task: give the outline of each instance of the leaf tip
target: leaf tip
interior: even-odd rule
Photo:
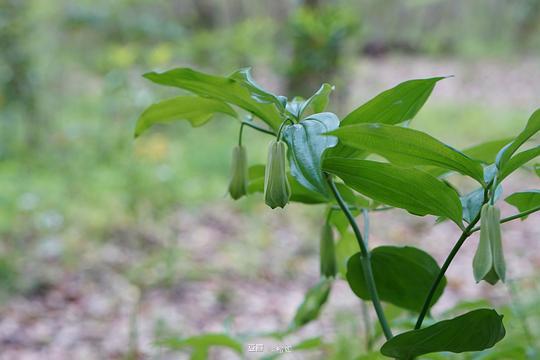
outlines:
[[[149,72],[147,72],[142,75],[143,78],[150,79],[154,76],[158,74],[157,73],[153,71]]]

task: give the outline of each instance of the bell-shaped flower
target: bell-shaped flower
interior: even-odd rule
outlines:
[[[233,149],[233,155],[231,167],[231,177],[229,185],[228,191],[231,197],[236,200],[247,194],[248,179],[248,175],[247,156],[246,150],[243,146],[239,145]]]
[[[331,226],[327,223],[325,223],[322,228],[321,232],[320,243],[320,272],[322,276],[329,277],[335,277],[336,273],[336,262],[335,245]]]
[[[286,170],[286,144],[282,141],[274,141],[269,145],[268,158],[265,171],[264,193],[265,203],[273,209],[277,207],[283,208],[289,201],[291,192]]]
[[[506,268],[501,238],[500,219],[500,210],[496,207],[486,203],[482,208],[481,213],[481,217],[480,238],[477,250],[473,260],[473,271],[476,282],[484,280],[493,285],[500,280],[504,283],[506,274]]]

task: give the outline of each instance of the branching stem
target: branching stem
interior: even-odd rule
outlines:
[[[271,135],[277,135],[271,130],[265,129],[254,124],[250,122],[246,121],[242,121],[242,125],[245,125],[254,129],[261,132]]]
[[[540,211],[540,206],[538,206],[519,213],[502,219],[500,221],[501,224],[512,221],[513,220],[522,218],[526,216],[535,212]],[[480,230],[480,227],[476,227],[471,230],[471,233],[473,233]]]
[[[424,319],[428,312],[435,294],[448,268],[467,238],[473,233],[473,229],[480,219],[481,215],[481,211],[480,210],[474,219],[473,219],[463,231],[460,237],[447,257],[432,286],[424,302],[423,306],[416,323],[415,329],[420,329]],[[490,183],[484,192],[484,198],[482,206],[489,201],[489,193]]]

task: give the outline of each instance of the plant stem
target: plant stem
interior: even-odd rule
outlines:
[[[475,226],[481,218],[481,210],[463,231],[460,237],[447,257],[428,294],[422,308],[416,323],[415,329],[420,329],[424,319],[429,310],[433,297],[449,266],[465,241],[473,232]],[[483,207],[489,200],[489,191],[493,183],[489,183],[484,190],[484,197],[482,205]]]
[[[242,122],[240,128],[238,138],[238,146],[242,147],[242,143],[243,129],[245,124],[246,123]]]
[[[373,341],[371,333],[371,323],[369,315],[369,312],[365,301],[361,301],[361,307],[364,325],[365,336],[366,344],[366,348],[367,352],[371,352],[373,343]]]
[[[364,241],[366,245],[366,247],[369,247],[370,222],[369,215],[369,211],[366,209],[362,209],[362,213],[364,225]]]
[[[279,128],[278,131],[277,136],[277,140],[280,141],[281,139],[282,134],[282,130],[283,130],[287,122],[291,122],[289,123],[294,124],[293,120],[289,119],[291,118],[286,118],[282,123]]]
[[[536,207],[517,214],[501,219],[500,222],[501,224],[517,219],[524,217],[535,212],[540,211],[540,205]],[[481,229],[479,228],[481,227],[476,227],[471,230],[471,233],[473,233]]]
[[[365,301],[362,301],[361,304],[362,314],[364,323],[364,327],[366,340],[366,350],[371,353],[373,343],[373,339],[371,333],[371,323],[367,306]],[[369,247],[369,235],[370,231],[369,230],[370,226],[369,215],[369,211],[366,209],[362,209],[362,212],[364,224],[364,241],[367,247]]]
[[[381,207],[370,210],[374,212],[386,211],[395,209],[395,207],[389,206],[384,206],[386,207]]]
[[[393,336],[390,328],[387,322],[377,291],[371,265],[370,254],[364,241],[362,235],[354,218],[347,205],[338,190],[330,174],[326,174],[328,183],[333,194],[341,209],[347,218],[352,228],[358,243],[360,250],[362,267],[364,272],[364,277],[376,313],[386,339],[391,339]]]
[[[265,129],[249,122],[247,121],[242,121],[242,124],[250,127],[258,131],[271,135],[277,135],[271,130]]]
[[[479,212],[472,222],[463,230],[462,234],[456,243],[447,257],[432,286],[427,296],[422,308],[415,326],[415,329],[420,329],[423,321],[429,309],[434,295],[448,268],[456,255],[467,238],[472,234],[472,230],[477,223],[480,219],[481,213]]]
[[[391,210],[396,208],[392,207],[388,206],[389,207],[383,207],[372,209],[363,208],[355,206],[348,206],[349,209],[354,210],[360,210],[364,211],[364,210],[372,212],[378,212]],[[338,206],[332,206],[332,209],[337,210],[339,210],[342,209]]]

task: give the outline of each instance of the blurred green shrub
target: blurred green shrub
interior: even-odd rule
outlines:
[[[288,29],[290,41],[292,42],[292,54],[287,73],[289,93],[298,94],[306,97],[322,83],[327,82],[335,83],[337,73],[344,64],[344,54],[346,50],[347,40],[350,40],[353,35],[357,35],[360,27],[360,21],[356,13],[348,7],[336,5],[310,6],[299,7],[290,17]]]

